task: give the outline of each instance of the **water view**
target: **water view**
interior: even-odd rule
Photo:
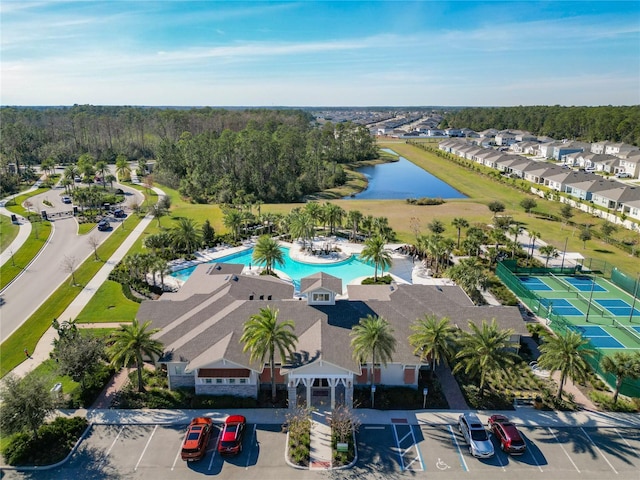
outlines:
[[[343,290],[349,282],[357,278],[361,277],[374,275],[374,267],[371,266],[359,260],[356,256],[352,256],[345,260],[340,262],[328,264],[313,264],[296,261],[289,256],[289,248],[280,247],[284,254],[285,264],[276,268],[290,277],[293,281],[296,291],[298,291],[300,286],[300,279],[321,271],[331,275],[342,279]],[[208,263],[230,263],[255,266],[260,265],[252,260],[253,248],[245,251],[226,256],[219,259],[213,260]],[[173,272],[172,276],[183,281],[187,280],[196,266]]]
[[[358,171],[364,174],[368,180],[368,189],[354,196],[345,198],[364,199],[401,199],[426,197],[447,199],[456,198],[466,198],[466,196],[449,185],[401,156],[398,162],[388,163],[359,168]],[[382,150],[397,155],[394,151],[387,149]]]

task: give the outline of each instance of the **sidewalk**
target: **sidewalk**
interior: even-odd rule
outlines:
[[[310,470],[324,470],[332,467],[332,451],[331,438],[330,415],[330,411],[312,411],[312,422],[310,444]]]
[[[19,231],[17,236],[7,248],[0,253],[0,266],[4,264],[11,259],[12,255],[15,254],[26,241],[31,233],[32,228],[31,223],[27,221],[24,217],[17,215],[19,228]],[[5,208],[6,203],[20,195],[31,192],[39,188],[34,186],[27,190],[4,198],[0,203],[0,214],[1,214],[11,218],[12,212]]]

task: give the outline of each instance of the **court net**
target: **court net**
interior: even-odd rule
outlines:
[[[622,332],[627,334],[627,336],[634,340],[638,347],[640,347],[640,335],[637,331],[630,327],[622,324],[618,321],[612,318],[613,322],[613,326],[617,328]]]

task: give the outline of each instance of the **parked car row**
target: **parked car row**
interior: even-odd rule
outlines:
[[[193,419],[187,429],[181,452],[181,458],[186,461],[196,461],[202,459],[206,454],[208,444],[213,426],[212,419],[205,417],[198,417]],[[234,455],[239,454],[242,450],[242,442],[246,425],[246,418],[241,415],[231,415],[225,420],[218,444],[218,452],[222,455]]]
[[[495,455],[494,447],[484,426],[475,413],[465,413],[459,416],[458,427],[465,440],[468,443],[470,454],[477,458],[489,458]],[[513,423],[505,416],[497,414],[489,417],[489,427],[504,452],[513,455],[522,455],[526,450],[526,444],[520,433]]]

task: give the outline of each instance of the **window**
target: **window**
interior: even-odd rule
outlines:
[[[224,379],[220,378],[216,378],[216,384],[220,384],[224,383]]]
[[[234,378],[230,378],[228,379],[229,383],[230,384],[234,384],[236,383],[236,379]]]
[[[327,302],[330,300],[329,295],[329,293],[314,293],[313,296],[313,301],[318,302]]]
[[[247,379],[245,378],[240,378],[239,381],[240,384],[245,384],[247,383]]]
[[[212,383],[212,379],[210,378],[206,378],[205,381],[206,384],[210,384]]]

